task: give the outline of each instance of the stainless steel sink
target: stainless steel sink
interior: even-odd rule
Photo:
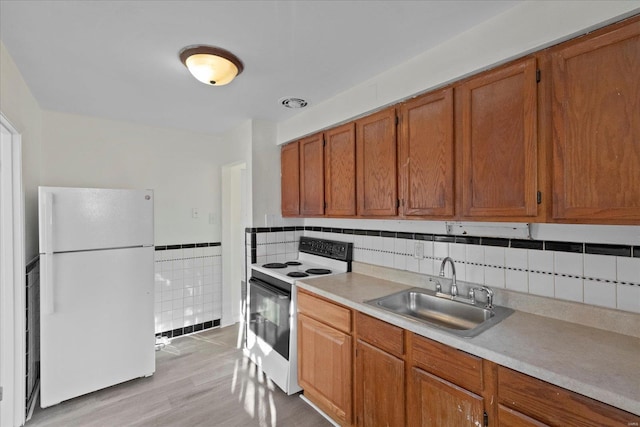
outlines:
[[[505,307],[495,306],[486,309],[481,303],[472,303],[463,298],[453,299],[448,295],[421,288],[413,288],[407,290],[365,302],[365,303],[402,316],[425,323],[463,337],[471,337],[475,336],[496,324],[511,314],[513,310]]]

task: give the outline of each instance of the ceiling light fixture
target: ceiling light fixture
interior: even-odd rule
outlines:
[[[301,98],[291,97],[286,97],[279,100],[279,102],[285,107],[293,109],[297,109],[306,107],[308,105],[308,101],[305,100]]]
[[[182,49],[179,54],[180,59],[196,79],[206,84],[210,85],[219,86],[228,84],[238,75],[243,71],[243,64],[234,54],[224,49],[212,46],[202,45],[192,45]]]

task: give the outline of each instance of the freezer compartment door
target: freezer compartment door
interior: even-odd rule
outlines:
[[[136,378],[151,375],[155,370],[154,301],[154,248],[149,247],[46,255],[40,257],[43,264],[52,263],[51,278],[46,273],[41,276],[41,371],[41,407],[47,407],[65,400]]]
[[[152,190],[94,189],[84,188],[39,187],[39,217],[40,253],[47,253],[138,246],[149,246],[154,244],[153,231],[154,224],[153,217],[154,198]]]

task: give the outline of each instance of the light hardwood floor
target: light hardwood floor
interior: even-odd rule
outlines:
[[[332,425],[296,395],[288,396],[262,374],[242,353],[240,346],[239,325],[210,330],[189,336],[176,338],[171,344],[156,353],[156,372],[152,377],[137,379],[61,403],[46,409],[36,409],[31,420],[27,422],[26,427],[64,427],[89,426],[110,427],[133,426],[171,426],[182,427],[203,426],[316,427]]]

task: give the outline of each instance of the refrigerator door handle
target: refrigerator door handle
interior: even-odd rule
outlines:
[[[44,303],[42,306],[42,314],[49,315],[55,313],[54,298],[53,267],[52,254],[47,254],[41,258],[44,274],[41,281],[41,296]]]
[[[43,257],[44,271],[44,279],[41,287],[43,302],[44,300],[43,314],[54,314],[54,303],[53,262],[52,258],[53,254],[53,192],[46,192],[44,197],[45,201],[44,210],[44,250],[45,256]]]
[[[51,254],[53,251],[52,245],[53,245],[53,192],[45,192],[44,218],[44,252],[47,254]]]

